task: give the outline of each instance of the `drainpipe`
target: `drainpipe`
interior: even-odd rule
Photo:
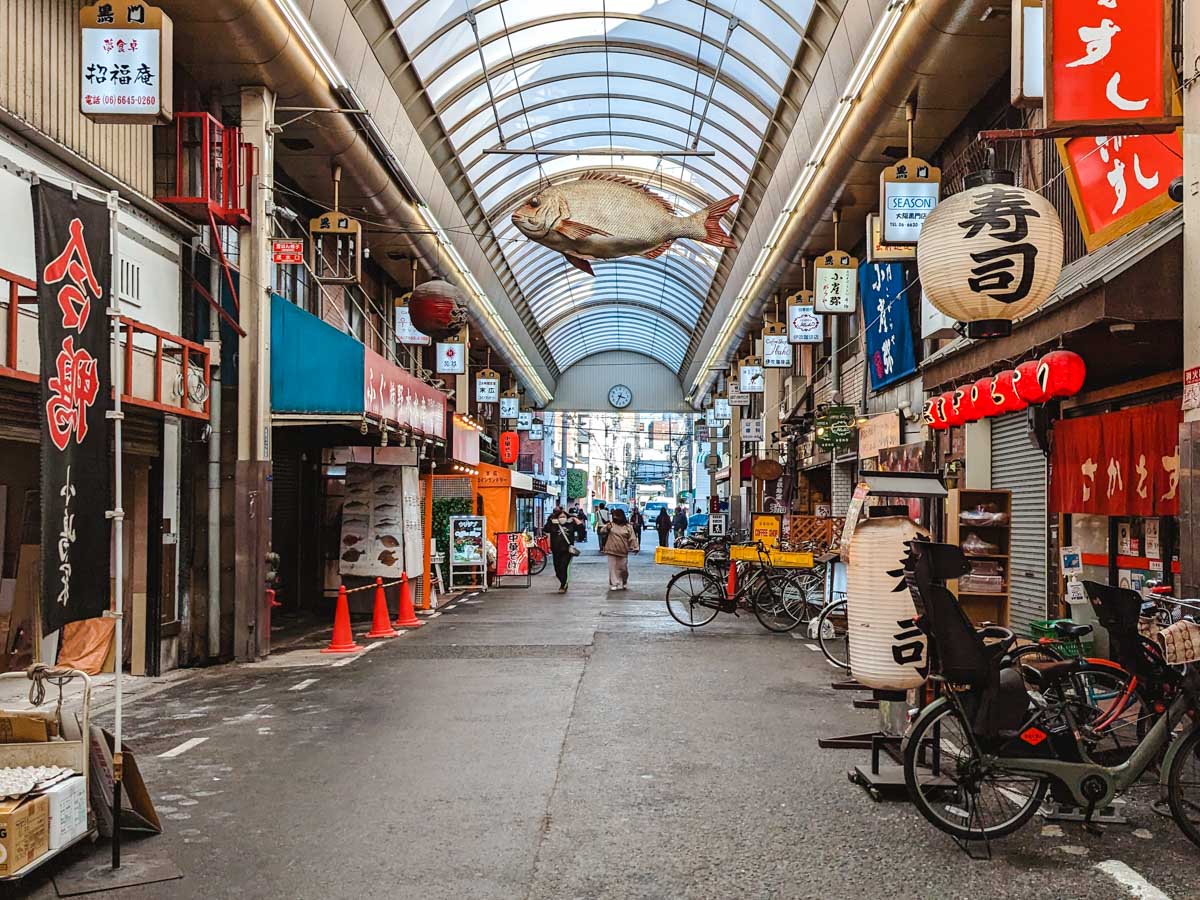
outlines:
[[[210,310],[208,347],[210,351],[210,433],[208,445],[207,485],[208,494],[207,561],[208,587],[208,654],[210,658],[220,657],[220,582],[221,578],[220,561],[221,449],[221,349],[219,317],[215,310]],[[222,284],[222,269],[212,253],[210,257],[210,294],[220,304]]]

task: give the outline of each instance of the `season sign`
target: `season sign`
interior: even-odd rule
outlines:
[[[882,238],[885,244],[914,244],[918,241],[924,221],[936,206],[940,195],[940,171],[922,159],[911,157],[886,168],[881,175]]]

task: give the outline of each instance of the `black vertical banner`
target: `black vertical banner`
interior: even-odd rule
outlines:
[[[110,322],[107,315],[112,269],[109,212],[105,204],[72,196],[72,192],[40,182],[32,187],[38,291],[40,363],[40,403],[38,409],[41,436],[42,630],[45,635],[72,621],[98,617],[110,607],[110,523],[104,512],[112,507],[107,411],[111,405]]]

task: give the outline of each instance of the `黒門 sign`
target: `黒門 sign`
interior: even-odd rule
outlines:
[[[788,335],[790,342],[798,344],[821,344],[824,338],[823,318],[815,313],[815,308],[810,304],[796,304],[788,306]]]
[[[520,401],[519,397],[515,396],[502,396],[500,399],[500,415],[501,419],[514,419],[518,418]]]
[[[917,244],[924,220],[937,205],[940,195],[941,170],[922,159],[910,157],[885,168],[880,177],[880,205],[882,220],[882,239],[884,244]]]
[[[96,122],[153,124],[170,122],[173,116],[173,28],[171,19],[149,3],[114,0],[80,8],[79,15],[81,32],[80,51],[80,112]]]
[[[475,382],[476,394],[475,398],[477,403],[498,403],[500,396],[500,380],[498,374],[490,370],[484,370],[477,375]]]
[[[765,368],[792,368],[792,349],[788,334],[788,327],[781,323],[768,323],[764,328],[763,339],[763,364]]]
[[[739,386],[742,394],[762,393],[764,389],[764,374],[763,367],[755,356],[743,361],[739,368]],[[734,400],[731,395],[731,402]]]
[[[1181,124],[1173,113],[1174,69],[1171,58],[1172,0],[1045,0],[1045,127],[1096,126],[1118,130],[1123,126],[1167,126]]]
[[[839,250],[832,250],[816,258],[814,265],[814,301],[815,311],[820,314],[852,314],[857,306],[857,259]]]

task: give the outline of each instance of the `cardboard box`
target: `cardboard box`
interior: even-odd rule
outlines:
[[[58,729],[53,713],[33,711],[25,711],[17,712],[0,710],[0,743],[25,743],[46,742],[57,735]]]
[[[65,846],[88,830],[88,809],[86,785],[83,776],[79,775],[67,779],[40,793],[47,798],[49,805],[49,850],[56,850]]]
[[[49,802],[46,797],[38,795],[0,803],[0,878],[16,873],[49,851]]]

